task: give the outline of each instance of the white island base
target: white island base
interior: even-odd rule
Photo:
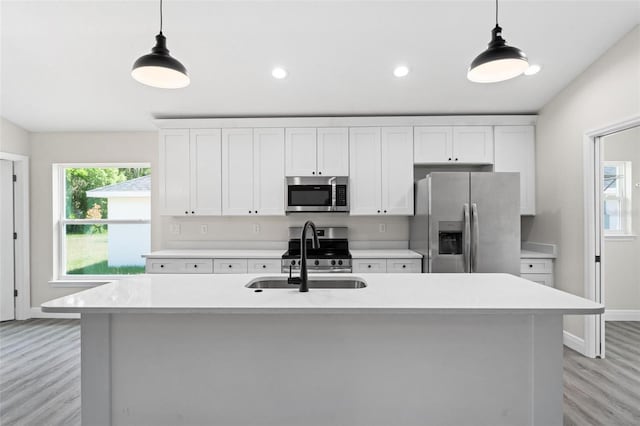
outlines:
[[[282,426],[343,425],[354,426],[449,425],[562,425],[562,315],[558,313],[529,314],[507,313],[387,313],[380,311],[371,313],[82,313],[82,423],[88,425],[267,425]]]

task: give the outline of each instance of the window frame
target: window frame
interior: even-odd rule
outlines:
[[[53,163],[52,196],[53,206],[52,210],[53,216],[53,274],[54,278],[51,282],[65,281],[106,282],[140,274],[111,274],[107,275],[87,274],[66,274],[66,226],[71,224],[75,225],[112,224],[151,224],[151,214],[149,219],[66,219],[66,188],[65,169],[72,168],[151,168],[151,162],[119,163],[121,162],[95,163]],[[151,174],[153,183],[153,168]]]
[[[602,226],[603,236],[608,237],[622,237],[631,235],[632,227],[632,221],[631,212],[632,202],[631,198],[632,194],[632,190],[631,186],[632,180],[632,162],[621,160],[604,160],[602,163],[602,184],[604,184],[605,173],[604,172],[605,167],[616,167],[616,176],[622,176],[622,179],[618,179],[616,183],[617,195],[608,195],[602,188],[602,207],[604,216],[605,206],[606,200],[619,200],[620,204],[620,229],[616,230],[606,229],[604,226],[604,219]]]

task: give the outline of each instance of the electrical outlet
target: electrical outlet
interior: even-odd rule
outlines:
[[[386,231],[386,224],[382,223],[383,224],[379,224],[379,232],[381,233],[385,233]]]
[[[200,226],[200,230],[201,234],[207,234],[208,232],[208,225],[204,224],[203,224]]]
[[[260,225],[258,224],[254,224],[253,227],[253,232],[255,233],[259,233],[260,231]]]
[[[172,223],[169,228],[170,233],[174,235],[179,235],[180,233],[180,224]]]

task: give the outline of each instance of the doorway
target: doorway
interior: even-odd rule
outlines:
[[[15,256],[14,237],[15,233],[14,222],[14,166],[12,161],[1,159],[0,162],[0,321],[15,320]]]
[[[585,317],[585,356],[605,358],[606,321],[640,321],[640,231],[640,116],[633,119],[586,134],[585,170],[585,296],[605,305],[605,314]]]

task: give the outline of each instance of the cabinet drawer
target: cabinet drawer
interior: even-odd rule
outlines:
[[[354,273],[385,273],[387,270],[387,266],[386,259],[353,259],[353,266],[352,268]]]
[[[145,270],[148,273],[213,273],[213,264],[211,259],[147,259]]]
[[[248,259],[248,273],[281,273],[281,259]]]
[[[552,287],[554,287],[554,281],[553,274],[526,274],[524,273],[520,275],[523,278],[537,283]]]
[[[525,259],[521,259],[521,266],[520,270],[521,274],[530,274],[528,273],[537,274],[549,274],[553,273],[552,259]]]
[[[421,261],[418,259],[387,259],[386,264],[386,269],[387,273],[421,273]]]
[[[247,273],[247,259],[214,259],[213,264],[213,269],[214,273],[221,274],[228,273],[226,274],[237,273]]]

